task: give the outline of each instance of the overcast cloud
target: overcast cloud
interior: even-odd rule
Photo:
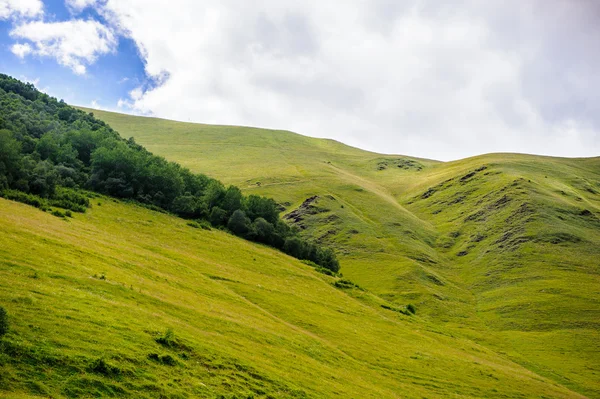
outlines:
[[[11,33],[15,40],[13,52],[23,58],[33,54],[56,57],[60,63],[81,74],[98,56],[114,50],[118,36],[127,36],[137,43],[150,83],[140,87],[118,103],[122,110],[187,121],[257,126],[291,130],[311,136],[332,138],[366,149],[446,160],[490,152],[519,152],[567,156],[600,156],[600,2],[593,0],[542,0],[502,1],[458,0],[441,3],[435,0],[405,1],[386,0],[304,1],[261,0],[257,1],[137,0],[67,0],[74,20],[57,27],[57,22],[20,21]],[[0,0],[0,18],[9,18],[11,8],[31,17],[41,14],[38,2],[15,2]],[[87,7],[96,7],[105,21],[80,20],[76,15]]]

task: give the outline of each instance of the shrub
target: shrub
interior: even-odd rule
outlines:
[[[5,190],[0,192],[0,196],[6,199],[23,203],[42,209],[46,206],[46,200],[39,197],[35,195],[29,194],[14,190]]]
[[[408,304],[407,307],[407,311],[413,314],[416,314],[416,307],[412,304]]]
[[[337,288],[344,289],[351,289],[353,288],[362,289],[361,287],[349,280],[345,279],[341,279],[336,281],[332,284]]]
[[[316,267],[316,271],[322,274],[323,274],[334,277],[338,274],[326,268],[320,267]]]
[[[0,337],[4,335],[8,332],[9,328],[8,316],[4,308],[0,306]]]
[[[59,210],[54,210],[50,213],[54,216],[62,218],[65,218],[65,214]]]

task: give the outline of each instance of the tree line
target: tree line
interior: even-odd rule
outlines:
[[[86,113],[35,89],[34,85],[21,82],[9,76],[0,74],[0,192],[6,197],[30,203],[42,198],[79,212],[87,200],[80,190],[84,189],[118,198],[132,200],[173,213],[187,219],[206,220],[216,227],[225,228],[238,236],[277,248],[296,258],[308,260],[335,272],[340,269],[334,251],[301,238],[296,230],[280,219],[278,205],[273,199],[255,195],[244,195],[237,186],[224,186],[220,181],[202,174],[195,174],[178,164],[152,154],[131,138],[126,140],[104,122],[95,118],[92,113]]]

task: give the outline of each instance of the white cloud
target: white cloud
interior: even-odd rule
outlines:
[[[99,0],[65,0],[65,3],[68,8],[74,11],[82,11],[83,9],[97,5],[98,1]]]
[[[7,19],[13,17],[26,17],[30,18],[39,16],[43,14],[43,3],[39,0],[0,0],[0,20]]]
[[[135,88],[128,93],[132,100],[137,101],[141,100],[144,94],[141,88]]]
[[[137,0],[108,0],[102,10],[118,31],[130,36],[139,46],[148,75],[164,81],[143,91],[136,90],[119,105],[141,112],[152,112],[161,117],[202,122],[248,125],[288,129],[313,136],[330,137],[368,149],[443,159],[451,159],[486,152],[506,151],[566,155],[599,155],[599,118],[600,82],[594,68],[582,69],[574,64],[593,63],[594,55],[588,52],[600,49],[592,40],[598,33],[594,26],[582,24],[585,8],[566,5],[571,2],[527,0],[515,8],[498,1],[457,0],[445,5],[432,1],[395,2],[386,0],[336,2],[263,0],[252,2],[229,0],[214,1],[174,0],[166,3]],[[561,60],[563,69],[552,66],[569,49],[573,65]],[[554,26],[561,26],[564,42],[556,44]],[[584,113],[568,110],[576,104],[590,112]],[[579,51],[573,48],[572,40],[584,40]]]
[[[26,55],[30,54],[33,50],[31,46],[27,43],[23,44],[18,43],[11,46],[11,52],[20,58],[24,58]]]
[[[25,55],[34,54],[39,56],[55,58],[60,64],[70,68],[77,74],[85,74],[86,66],[95,62],[98,56],[104,54],[115,51],[117,44],[117,39],[111,30],[97,21],[91,20],[82,20],[78,19],[64,22],[51,22],[35,21],[22,24],[13,29],[9,34],[13,37],[30,41],[32,45],[26,44],[16,48],[13,45],[13,52]]]
[[[144,0],[65,0],[68,7],[75,11],[94,6],[108,23],[78,20],[53,23],[33,22],[20,25],[10,33],[19,40],[11,50],[21,58],[31,55],[52,57],[81,75],[100,55],[116,50],[117,36],[127,36],[136,42],[150,82],[133,90],[116,105],[123,110],[186,121],[248,125],[287,129],[314,136],[329,137],[368,149],[441,159],[452,159],[487,152],[507,151],[560,155],[598,155],[600,151],[600,44],[600,28],[595,17],[600,9],[594,2],[571,2],[564,0],[522,0],[517,8],[501,1],[457,0],[442,3],[434,0],[349,0],[341,2],[274,0],[243,1],[239,0],[172,0],[168,2]]]

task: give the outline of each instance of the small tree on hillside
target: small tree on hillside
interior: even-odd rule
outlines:
[[[249,230],[250,223],[250,219],[246,217],[245,213],[238,209],[233,213],[228,222],[227,227],[235,234],[239,236],[244,236]]]

